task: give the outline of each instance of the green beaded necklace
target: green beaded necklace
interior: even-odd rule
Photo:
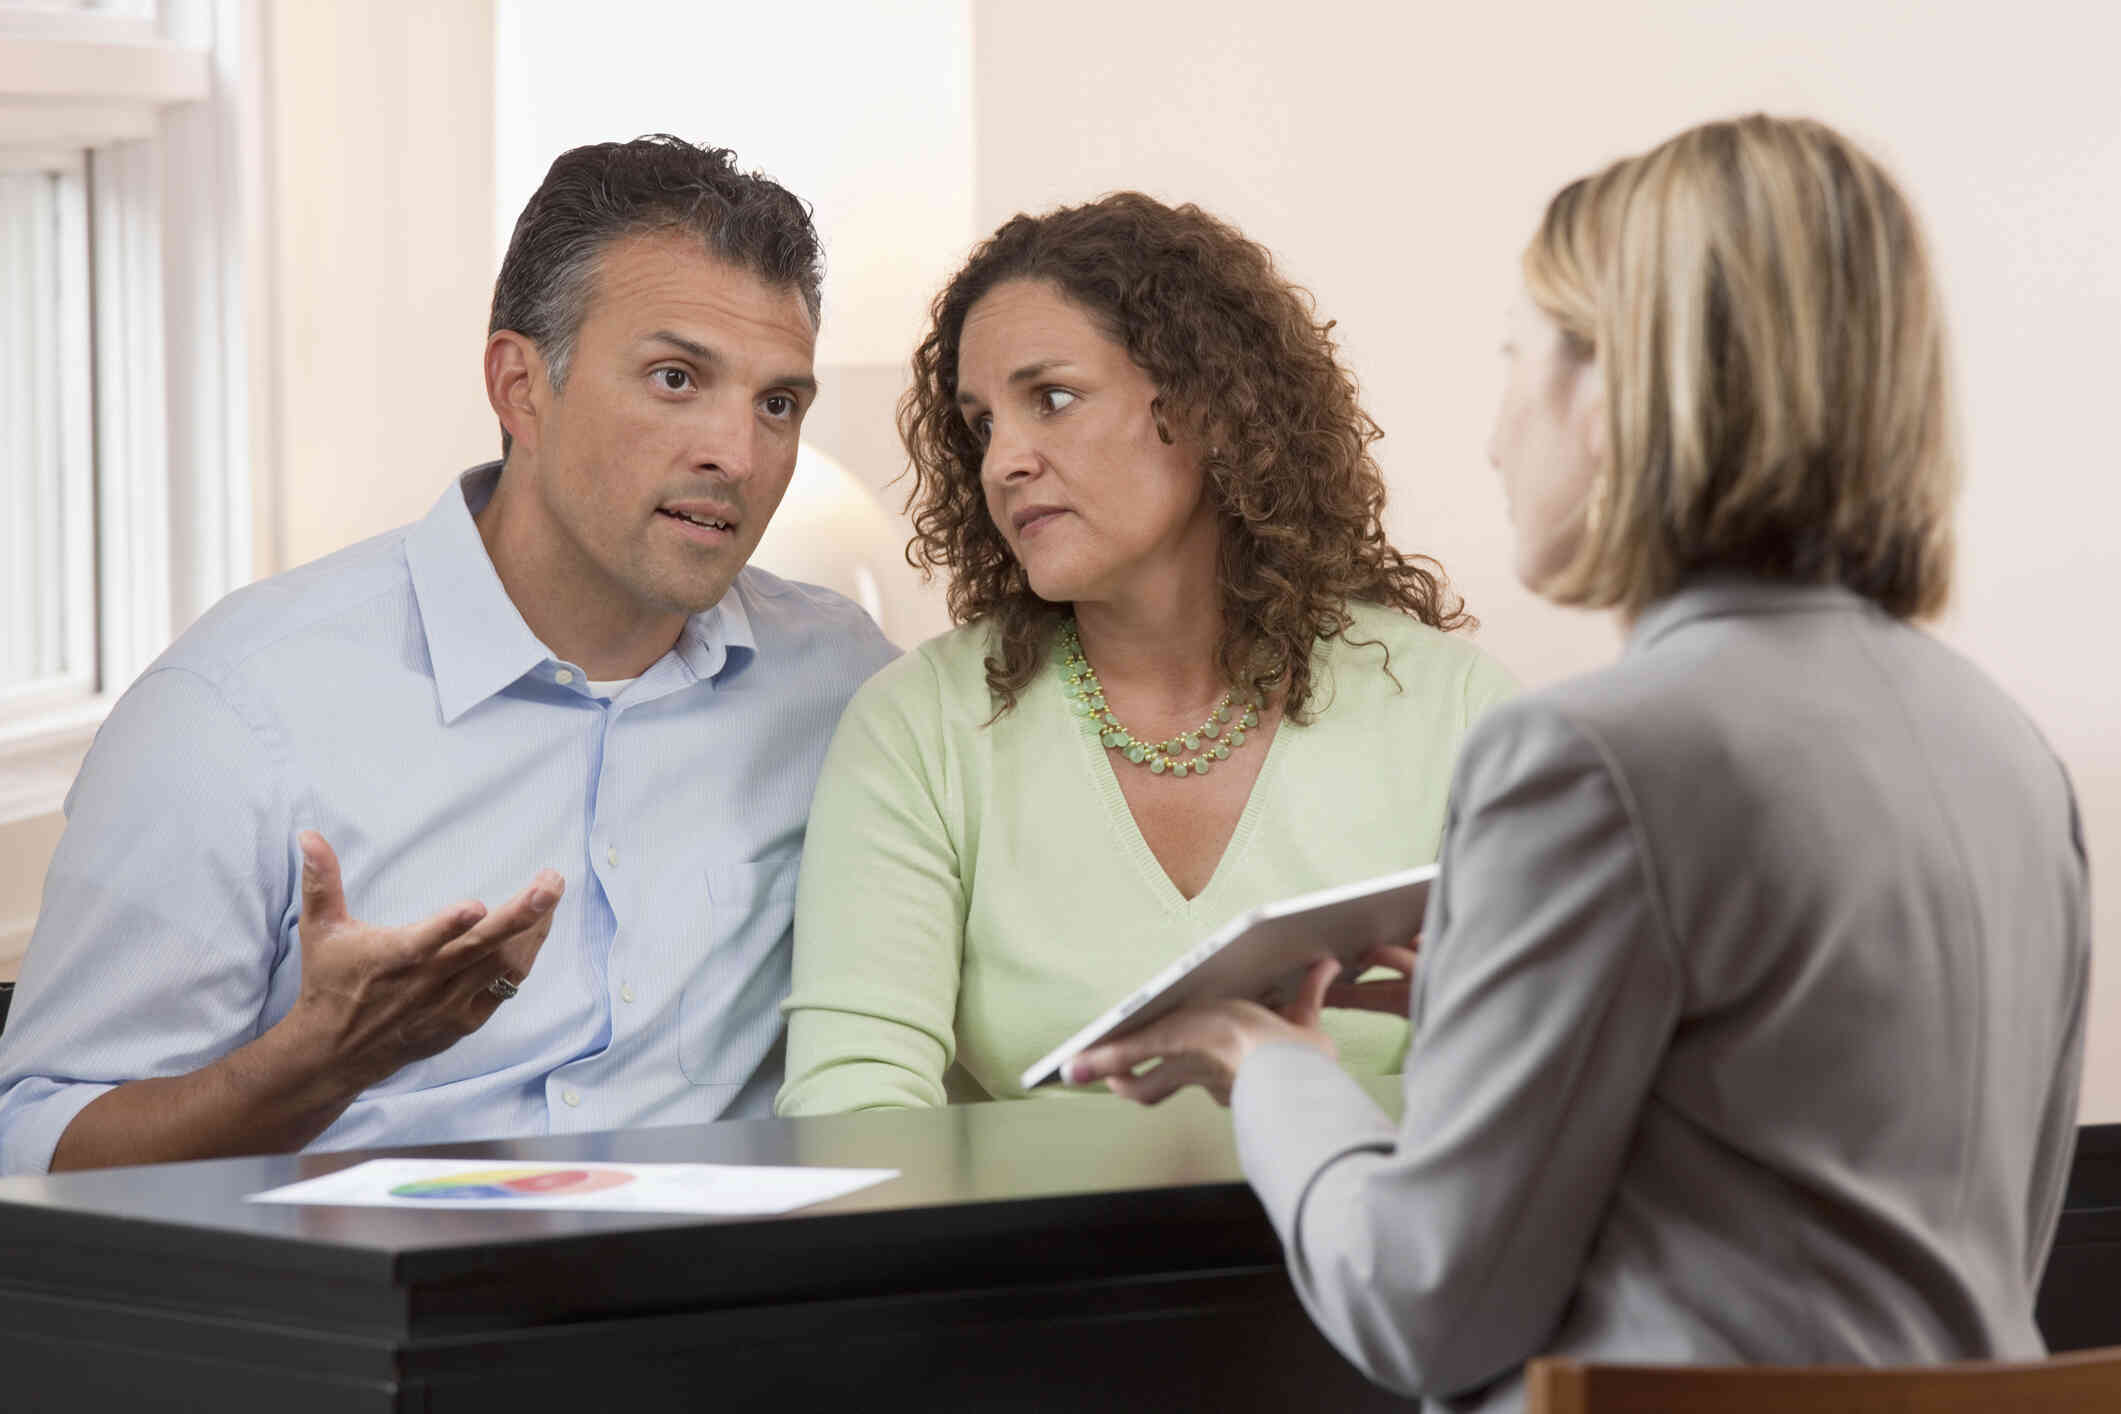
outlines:
[[[1144,742],[1133,735],[1107,707],[1101,683],[1083,653],[1073,618],[1062,621],[1059,639],[1062,688],[1076,716],[1096,716],[1102,743],[1134,764],[1143,766],[1153,774],[1206,775],[1215,762],[1227,759],[1232,750],[1245,744],[1248,730],[1257,727],[1260,700],[1250,693],[1240,705],[1234,689],[1226,692],[1202,726],[1160,742]]]

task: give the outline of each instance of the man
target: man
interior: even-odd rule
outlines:
[[[852,690],[893,652],[861,611],[839,597],[743,567],[790,480],[813,380],[821,256],[806,209],[779,185],[736,171],[728,154],[658,137],[564,153],[521,215],[496,286],[484,382],[503,433],[504,461],[467,472],[424,520],[232,595],[178,640],[115,706],[79,776],[0,1055],[0,1171],[19,1172],[260,1152],[606,1129],[768,1112],[777,1081],[795,873],[809,797],[830,732]]]

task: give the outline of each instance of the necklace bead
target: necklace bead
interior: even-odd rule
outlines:
[[[1201,726],[1157,743],[1143,742],[1124,726],[1106,704],[1102,685],[1082,650],[1074,620],[1068,619],[1061,624],[1059,670],[1072,713],[1095,719],[1101,744],[1132,764],[1145,766],[1152,774],[1182,778],[1207,774],[1214,762],[1224,760],[1246,740],[1246,728],[1256,727],[1261,700],[1249,692],[1241,702],[1235,689],[1227,690]]]

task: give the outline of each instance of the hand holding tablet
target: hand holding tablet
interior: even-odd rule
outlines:
[[[1430,864],[1277,902],[1240,915],[1055,1048],[1025,1072],[1021,1080],[1026,1089],[1060,1080],[1066,1063],[1088,1049],[1126,1037],[1187,1006],[1242,999],[1276,1010],[1300,999],[1314,964],[1328,959],[1349,970],[1382,949],[1405,949],[1420,929],[1437,866]]]
[[[1374,1011],[1404,1018],[1410,1014],[1414,971],[1420,941],[1418,937],[1403,945],[1382,945],[1346,971],[1344,980],[1337,980],[1327,990],[1323,1003],[1329,1008]],[[1397,975],[1361,980],[1363,974],[1379,967]]]

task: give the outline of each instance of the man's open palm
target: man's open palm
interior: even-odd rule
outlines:
[[[296,841],[303,857],[300,992],[290,1016],[365,1087],[379,1083],[410,1063],[437,1054],[480,1027],[526,977],[548,933],[565,881],[549,868],[500,908],[490,911],[476,900],[454,904],[419,922],[398,926],[374,926],[348,916],[337,856],[319,833],[306,830]]]

